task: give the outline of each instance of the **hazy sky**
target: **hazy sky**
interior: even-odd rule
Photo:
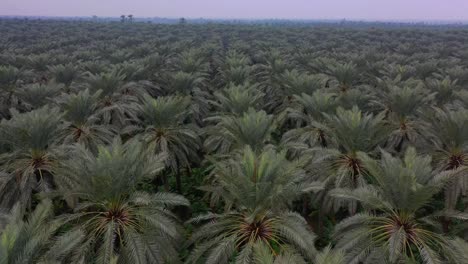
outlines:
[[[31,15],[54,16],[118,16],[122,14],[132,14],[137,17],[179,17],[196,18],[200,17],[209,18],[301,18],[320,19],[324,18],[339,19],[343,18],[354,19],[385,20],[389,19],[412,20],[468,20],[468,0],[0,0],[0,15]]]

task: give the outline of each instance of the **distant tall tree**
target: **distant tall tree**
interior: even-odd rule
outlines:
[[[133,22],[133,15],[131,14],[127,16],[129,17],[128,18],[130,22]]]
[[[182,17],[182,18],[179,19],[179,24],[186,24],[187,23],[186,19]]]
[[[124,15],[119,16],[121,17],[121,22],[124,23],[125,21],[126,16]]]

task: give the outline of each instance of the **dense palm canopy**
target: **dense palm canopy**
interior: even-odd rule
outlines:
[[[351,263],[467,263],[468,125],[468,35],[464,26],[435,26],[342,22],[321,22],[301,24],[271,21],[273,25],[210,23],[195,25],[185,18],[180,25],[141,23],[132,16],[122,15],[123,23],[97,19],[85,21],[0,18],[0,233],[0,263],[101,263],[105,264],[144,263],[346,264]]]

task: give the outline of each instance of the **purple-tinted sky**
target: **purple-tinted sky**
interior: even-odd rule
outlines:
[[[297,18],[324,19],[322,18],[339,19],[343,18],[352,19],[385,20],[391,19],[404,20],[468,20],[468,0],[0,0],[0,15],[31,15],[54,16],[118,16],[122,14],[131,14],[142,17],[179,17],[196,18],[200,17],[209,18]]]

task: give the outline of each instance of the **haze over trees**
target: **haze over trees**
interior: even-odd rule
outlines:
[[[380,25],[349,27],[342,25],[233,25],[212,23],[195,25],[184,19],[172,25],[138,23],[132,15],[121,15],[121,22],[68,21],[0,19],[0,237],[0,263],[209,263],[213,264],[244,263],[266,264],[307,263],[319,264],[378,263],[468,263],[467,201],[468,183],[468,29],[461,27],[411,27],[391,28]]]

